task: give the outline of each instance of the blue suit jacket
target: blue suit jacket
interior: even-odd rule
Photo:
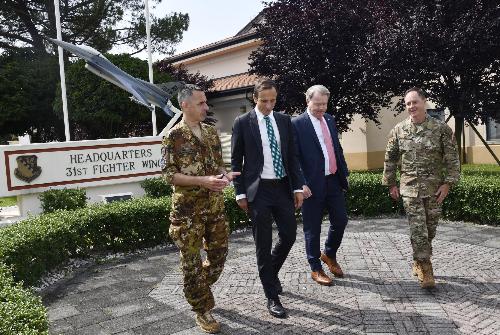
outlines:
[[[325,164],[323,152],[309,115],[307,111],[292,120],[295,133],[295,141],[298,149],[300,166],[302,170],[306,185],[311,189],[313,196],[323,197],[326,192],[324,179],[325,173]],[[343,189],[347,191],[348,185],[347,177],[349,173],[340,142],[338,138],[338,132],[335,123],[334,117],[328,114],[323,114],[331,134],[337,163],[337,173],[340,179],[340,183]]]
[[[257,192],[264,163],[262,143],[256,112],[253,110],[236,118],[234,122],[232,136],[232,150],[231,161],[232,171],[240,171],[241,175],[233,179],[236,194],[246,194],[249,203],[253,201]],[[289,116],[278,112],[274,112],[274,117],[279,131],[280,139],[281,153],[286,174],[287,174],[290,188],[290,194],[293,198],[293,190],[302,189],[303,179],[300,169],[294,141],[294,134],[292,124]]]

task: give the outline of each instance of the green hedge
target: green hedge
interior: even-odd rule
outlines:
[[[161,244],[169,239],[168,233],[170,204],[170,198],[166,197],[158,198],[150,198],[147,197],[125,201],[91,206],[73,211],[59,211],[30,218],[19,223],[0,230],[0,260],[11,266],[15,279],[24,281],[26,285],[34,285],[44,273],[58,266],[72,257],[79,257],[87,255],[92,252],[111,251],[127,251]],[[226,212],[231,231],[248,224],[247,214],[241,211],[234,200],[234,190],[229,188],[224,192]]]
[[[48,334],[48,324],[45,307],[43,306],[40,298],[36,296],[30,291],[22,287],[20,283],[15,283],[13,279],[10,271],[5,264],[0,263],[0,334],[18,335],[25,334]]]
[[[41,204],[42,209],[44,213],[49,213],[53,212],[57,210],[74,210],[80,208],[85,208],[87,199],[85,189],[53,189],[41,193],[39,197]]]
[[[232,231],[236,230],[236,229],[248,226],[250,223],[249,219],[247,215],[244,211],[240,209],[235,200],[235,195],[234,188],[228,186],[224,191],[224,195],[225,211],[227,220],[229,221],[230,229]]]
[[[403,208],[402,201],[393,201],[388,194],[388,188],[380,183],[382,174],[379,172],[352,172],[349,177],[349,189],[346,195],[347,209],[349,214],[368,217],[387,214],[403,213]]]
[[[12,267],[13,275],[16,280],[23,280],[26,285],[33,285],[47,271],[52,269],[72,257],[85,255],[91,252],[108,250],[115,251],[123,251],[152,246],[165,242],[168,237],[168,217],[170,205],[170,198],[153,199],[149,198],[141,198],[132,200],[101,205],[96,205],[72,211],[58,211],[28,219],[0,230],[0,260]]]
[[[453,187],[443,204],[443,217],[449,220],[466,221],[496,226],[500,224],[500,168],[493,166],[489,166],[477,168],[466,166],[458,184]],[[347,201],[348,211],[351,215],[372,216],[387,214],[405,214],[401,200],[393,201],[389,196],[387,187],[381,185],[382,172],[354,172],[349,176],[350,188],[347,194]]]
[[[500,226],[500,176],[490,175],[489,177],[484,175],[473,175],[471,176],[464,176],[458,184],[451,190],[449,195],[445,200],[443,204],[443,214],[446,219],[460,221],[466,221],[496,226]]]
[[[142,181],[140,185],[144,190],[147,196],[156,198],[160,197],[169,196],[172,194],[172,186],[167,183],[163,178],[159,177],[157,178],[149,178]]]

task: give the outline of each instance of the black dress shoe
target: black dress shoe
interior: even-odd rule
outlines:
[[[267,307],[271,315],[278,318],[285,318],[286,316],[286,312],[281,303],[278,297],[274,299],[268,299]]]

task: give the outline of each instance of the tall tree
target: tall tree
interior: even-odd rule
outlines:
[[[84,140],[151,135],[152,131],[151,114],[150,110],[141,105],[133,103],[130,99],[130,94],[107,81],[97,77],[85,68],[85,63],[82,59],[68,65],[66,73],[66,78],[68,90],[68,107],[70,111],[69,120],[73,140]],[[118,55],[107,54],[106,56],[111,62],[131,75],[144,80],[148,79],[148,69],[147,62],[126,54]],[[54,106],[59,119],[63,120],[60,87],[58,87]],[[160,127],[168,122],[168,119],[161,110],[157,109],[158,126]],[[165,74],[159,74],[156,70],[154,74],[157,82],[165,82],[170,81],[170,76]]]
[[[305,108],[304,91],[313,84],[324,84],[331,92],[329,113],[333,110],[339,127],[342,131],[346,130],[355,113],[376,122],[379,109],[389,104],[389,96],[376,94],[370,80],[373,69],[359,62],[359,54],[366,42],[368,32],[372,27],[372,21],[367,19],[370,15],[369,0],[278,0],[269,4],[263,13],[264,17],[263,23],[257,26],[257,31],[264,43],[251,56],[251,73],[275,78],[280,91],[277,107],[289,113],[302,113]]]
[[[92,73],[85,69],[83,59],[69,64],[66,75],[68,91],[68,108],[71,112],[69,116],[70,120],[70,126],[73,140],[83,140],[152,135],[151,111],[143,106],[130,101],[130,94],[103,79],[97,77]],[[188,74],[183,68],[176,68],[160,63],[154,65],[154,74],[155,82],[160,83],[179,80],[198,84],[205,89],[209,89],[213,83],[204,76]],[[148,69],[147,62],[126,54],[118,55],[109,54],[105,56],[114,64],[134,77],[147,80],[148,76]],[[158,130],[163,129],[170,119],[163,111],[156,108]],[[55,102],[55,111],[62,111],[62,104],[60,92],[57,92]],[[63,116],[61,112],[57,113],[61,125]]]
[[[59,76],[57,58],[45,55],[16,54],[18,55],[0,55],[0,141],[4,143],[13,135],[30,134],[34,142],[43,142],[64,139],[64,129],[62,121],[59,121],[53,111],[52,106]]]
[[[498,0],[393,0],[377,1],[373,0],[372,5],[372,19],[374,28],[368,37],[368,42],[361,56],[365,63],[377,69],[374,77],[378,82],[378,90],[382,92],[391,92],[395,95],[399,95],[411,86],[421,86],[438,108],[448,108],[455,121],[455,133],[459,147],[464,120],[473,125],[486,121],[490,117],[498,117],[500,108],[500,7]]]
[[[64,131],[62,122],[54,112],[53,106],[59,78],[54,46],[46,41],[43,36],[55,37],[56,33],[53,0],[5,0],[0,3],[0,140],[4,141],[10,137],[26,133],[31,134],[34,141],[64,140]],[[72,43],[89,45],[102,52],[108,51],[114,46],[126,45],[133,48],[133,53],[146,49],[145,34],[145,20],[142,0],[68,0],[60,2],[63,39]],[[174,13],[152,19],[151,33],[153,50],[167,54],[173,53],[173,45],[181,40],[183,32],[188,28],[189,18],[187,14]],[[109,98],[110,87],[95,85],[91,95]],[[136,124],[135,113],[125,113],[121,118],[125,124]],[[82,119],[82,124],[74,129],[79,131],[77,138],[82,138],[87,134],[95,138],[99,135],[87,133]],[[119,99],[108,99],[107,104],[110,111],[121,110],[121,105],[113,107],[108,102],[124,103]],[[95,84],[101,82],[92,74],[86,72],[84,78]],[[83,88],[76,88],[77,92],[88,94]],[[132,120],[126,121],[126,116],[133,116]],[[139,131],[135,129],[129,131],[135,134]],[[151,1],[159,4],[162,0]],[[118,93],[122,98],[126,93]],[[105,131],[101,136],[109,136]],[[74,116],[70,109],[70,118]],[[132,105],[127,101],[126,106]],[[120,91],[116,89],[113,94]]]
[[[73,43],[89,45],[102,52],[107,52],[114,46],[124,45],[135,48],[134,53],[146,49],[146,37],[145,20],[142,0],[67,0],[60,2],[61,21],[63,40]],[[56,37],[56,28],[54,10],[54,4],[52,0],[3,0],[0,6],[0,49],[8,51],[17,51],[21,49],[27,49],[35,53],[41,53],[52,52],[55,48],[44,40],[43,36]],[[153,17],[151,26],[152,46],[155,51],[169,54],[173,52],[172,46],[181,40],[183,31],[187,30],[189,19],[188,14],[173,13],[159,17]],[[163,0],[155,0],[159,3]]]
[[[213,80],[199,73],[189,73],[184,66],[174,66],[170,63],[164,60],[155,64],[159,71],[163,73],[167,73],[171,75],[174,81],[182,81],[186,83],[194,84],[198,86],[206,92],[210,90],[213,86]],[[213,125],[218,121],[215,119],[213,111],[209,110],[207,114],[207,117],[204,122]],[[172,99],[176,101],[176,98]]]

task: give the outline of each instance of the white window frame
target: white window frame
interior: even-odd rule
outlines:
[[[500,143],[500,122],[495,121],[493,118],[488,118],[488,119],[485,124],[486,128],[486,142],[489,143]],[[492,138],[491,130],[492,128],[496,128],[495,132],[496,136]]]

